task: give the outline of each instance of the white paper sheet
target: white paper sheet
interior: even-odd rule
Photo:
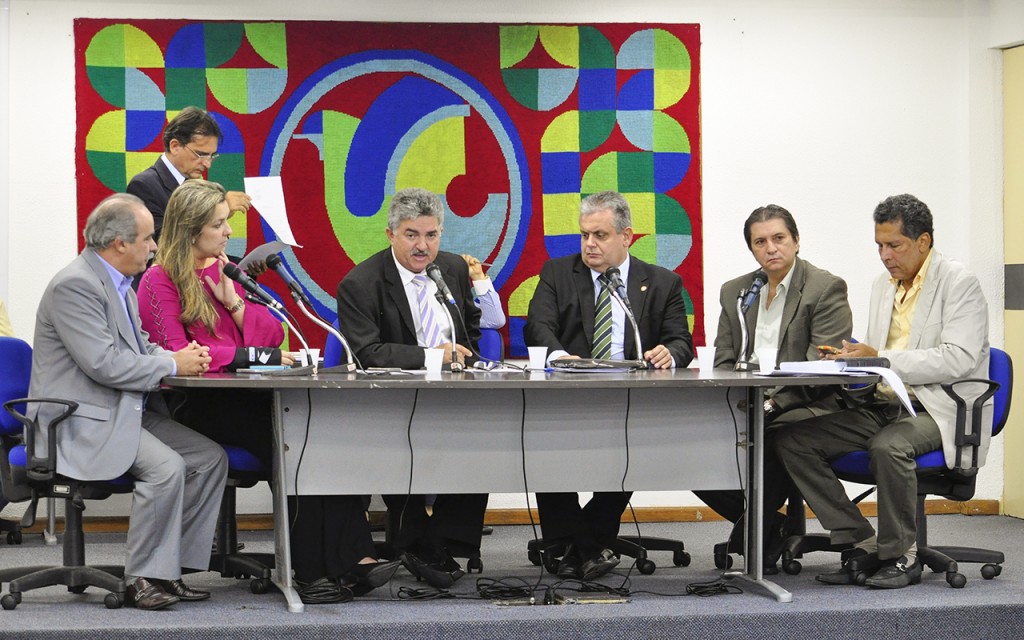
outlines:
[[[301,247],[296,241],[288,220],[282,184],[280,176],[261,176],[257,177],[244,177],[245,192],[252,198],[252,205],[281,241],[292,246]]]

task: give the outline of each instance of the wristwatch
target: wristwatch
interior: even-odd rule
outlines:
[[[766,417],[768,417],[775,413],[778,409],[776,405],[771,398],[764,400],[763,409]]]
[[[239,297],[234,304],[229,307],[225,307],[228,312],[232,314],[242,309],[245,303],[243,297]]]

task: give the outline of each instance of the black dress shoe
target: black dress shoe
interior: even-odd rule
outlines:
[[[126,586],[126,599],[125,604],[144,610],[158,610],[179,602],[179,598],[164,591],[155,581],[151,581],[143,577],[138,577]]]
[[[588,559],[584,560],[580,568],[581,579],[585,581],[590,581],[602,576],[618,565],[619,559],[611,550],[606,548],[601,550],[598,554]]]
[[[922,576],[922,563],[916,557],[912,564],[908,564],[907,556],[901,556],[898,560],[887,561],[883,567],[865,581],[865,585],[876,588],[895,589],[919,583]]]
[[[556,574],[559,578],[566,579],[578,579],[582,577],[581,568],[581,560],[576,551],[574,546],[569,545],[564,554],[557,565]]]
[[[822,583],[832,585],[853,585],[864,584],[864,580],[871,577],[877,571],[880,564],[877,553],[870,553],[863,549],[855,548],[843,551],[841,556],[842,562],[840,569],[836,571],[817,575],[816,580]]]
[[[199,601],[211,598],[211,593],[207,591],[189,588],[180,578],[176,580],[154,580],[153,582],[166,592],[175,596],[182,601]]]
[[[343,586],[333,577],[325,576],[311,582],[294,581],[296,585],[296,590],[303,604],[330,604],[347,602],[353,599],[353,591]]]
[[[399,561],[378,561],[373,563],[358,564],[346,575],[342,581],[344,585],[351,589],[355,596],[364,595],[370,591],[387,583],[393,576],[401,564]]]
[[[401,564],[416,577],[425,581],[430,585],[438,589],[446,589],[452,586],[454,582],[463,576],[464,572],[459,565],[453,558],[449,557],[442,561],[428,562],[409,552],[404,552],[401,556]]]

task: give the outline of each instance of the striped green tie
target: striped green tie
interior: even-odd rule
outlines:
[[[592,351],[592,357],[598,359],[607,359],[611,357],[612,319],[611,299],[606,285],[607,281],[604,275],[600,275],[597,280],[601,288],[596,302],[594,332],[594,347]]]

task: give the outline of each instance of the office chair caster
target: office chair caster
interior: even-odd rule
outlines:
[[[646,575],[650,575],[654,573],[656,569],[656,564],[652,561],[648,559],[644,558],[645,559],[637,559],[636,564],[638,570],[641,574]]]
[[[678,551],[673,553],[673,562],[674,566],[679,567],[688,567],[691,563],[691,556],[688,552],[684,551]]]
[[[730,569],[733,565],[733,560],[732,556],[726,553],[720,553],[716,552],[714,555],[714,563],[716,568],[722,570]]]
[[[5,610],[14,610],[21,601],[21,593],[6,594],[0,599],[0,605]]]
[[[474,573],[482,573],[483,566],[481,557],[473,557],[467,559],[467,573],[471,574]]]
[[[271,584],[271,580],[264,578],[253,578],[250,582],[249,586],[251,593],[258,595],[263,594],[268,592]]]
[[[798,561],[794,559],[783,559],[781,567],[785,573],[791,575],[798,575],[802,570],[802,564]]]
[[[541,553],[538,551],[532,549],[528,551],[528,558],[531,563],[535,566],[541,566],[542,562]]]
[[[88,585],[77,585],[73,586],[68,586],[67,589],[69,593],[78,594],[83,594],[86,590]]]
[[[986,564],[981,567],[981,574],[984,580],[990,580],[1000,575],[1002,569],[1001,565],[993,564]]]
[[[107,609],[118,609],[122,607],[124,602],[123,594],[111,592],[104,597],[104,604]]]
[[[23,538],[22,533],[19,529],[19,531],[12,531],[8,532],[6,537],[8,545],[18,545],[22,544]]]
[[[957,572],[946,572],[946,581],[952,588],[959,589],[964,587],[967,581],[965,576]]]

